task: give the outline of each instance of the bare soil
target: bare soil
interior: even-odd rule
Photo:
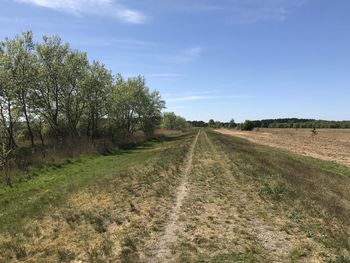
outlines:
[[[175,242],[177,237],[176,234],[180,227],[180,225],[178,222],[179,215],[182,205],[184,199],[187,195],[188,191],[188,176],[191,170],[194,149],[197,143],[200,132],[199,130],[193,142],[188,154],[188,158],[186,166],[183,172],[183,177],[181,183],[178,188],[176,194],[176,200],[169,219],[165,229],[164,233],[159,242],[159,245],[157,249],[157,259],[161,262],[165,262],[171,259],[170,245]]]
[[[311,129],[276,129],[262,128],[254,131],[243,131],[224,129],[219,129],[215,131],[223,134],[235,136],[247,139],[253,142],[265,145],[281,148],[300,154],[329,161],[333,161],[350,167],[350,129],[318,129],[316,135],[312,134]]]

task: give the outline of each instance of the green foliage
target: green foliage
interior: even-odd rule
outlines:
[[[240,127],[241,127],[241,130],[246,131],[252,131],[254,129],[254,125],[252,121],[248,120],[247,120],[243,123],[242,123]]]
[[[118,74],[116,84],[109,99],[110,111],[108,116],[111,122],[115,124],[117,128],[126,134],[131,135],[138,129],[142,129],[148,135],[152,134],[156,126],[160,123],[161,117],[161,111],[164,107],[165,103],[161,99],[158,92],[150,92],[145,83],[145,79],[143,77],[139,76],[135,78],[129,78],[125,81],[122,76]]]
[[[165,112],[163,115],[163,127],[167,129],[176,130],[183,130],[188,129],[190,125],[187,123],[186,119],[180,116],[178,116],[173,112]]]
[[[303,128],[309,128],[313,129],[313,128],[317,129],[322,128],[350,128],[350,121],[330,121],[322,120],[306,119],[290,118],[286,118],[284,119],[273,119],[257,120],[253,121],[254,125],[254,127],[269,128],[296,128],[294,129]]]
[[[143,77],[139,76],[125,80],[121,75],[114,76],[104,65],[96,61],[90,63],[86,53],[72,49],[68,43],[64,43],[58,36],[43,36],[42,41],[34,44],[32,31],[28,31],[12,39],[6,39],[0,43],[0,123],[5,132],[8,147],[14,150],[17,146],[18,137],[22,134],[25,140],[29,138],[33,147],[38,138],[43,145],[46,137],[54,137],[56,141],[63,142],[68,138],[77,138],[87,135],[92,141],[96,138],[109,135],[113,138],[117,135],[133,135],[136,130],[142,130],[148,135],[152,135],[161,120],[161,112],[165,104],[158,92],[149,90]]]
[[[212,119],[210,119],[208,123],[208,127],[212,128],[216,128],[216,122]]]

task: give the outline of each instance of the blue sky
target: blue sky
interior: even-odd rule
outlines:
[[[75,48],[87,52],[91,60],[96,59],[102,62],[115,73],[121,73],[126,76],[145,75],[149,88],[159,90],[167,103],[168,111],[173,111],[189,119],[216,120],[227,121],[233,118],[237,120],[288,117],[298,117],[341,120],[350,118],[350,1],[345,0],[141,0],[0,0],[0,38],[11,37],[31,28],[38,41],[42,34],[60,36]]]

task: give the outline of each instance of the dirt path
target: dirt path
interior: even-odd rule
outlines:
[[[249,185],[243,185],[237,181],[241,173],[226,154],[221,145],[215,141],[203,130],[200,134],[193,155],[193,165],[187,178],[186,186],[189,192],[181,197],[181,206],[177,204],[172,215],[165,234],[162,240],[163,244],[171,244],[171,251],[168,245],[163,245],[163,250],[158,253],[162,262],[288,262],[293,254],[308,248],[312,251],[305,258],[304,262],[319,262],[317,257],[320,247],[309,238],[288,219],[274,211],[272,207],[261,199],[255,189]]]
[[[271,210],[262,203],[259,197],[250,193],[249,198],[247,195],[247,191],[244,191],[240,185],[233,180],[233,185],[232,193],[235,197],[236,201],[234,205],[230,208],[235,214],[236,218],[235,225],[245,232],[247,236],[255,239],[258,245],[260,245],[262,250],[265,250],[266,254],[269,255],[269,259],[275,262],[286,261],[293,248],[299,243],[312,242],[303,235],[299,233],[292,236],[289,235],[285,232],[280,230],[283,226],[279,220],[275,216]],[[214,159],[220,166],[226,177],[236,178],[228,168],[230,163],[224,152],[220,151],[212,142],[208,137],[206,133],[204,133],[205,140],[208,145]],[[230,168],[234,168],[235,172],[239,172],[237,167],[232,167]],[[259,212],[263,212],[260,215]]]
[[[199,134],[200,136],[201,131],[199,131],[196,136],[191,146],[190,150],[188,154],[188,159],[184,171],[183,178],[180,185],[177,190],[176,196],[176,200],[170,215],[169,220],[165,228],[164,234],[160,239],[158,245],[156,257],[159,262],[168,262],[171,258],[170,245],[176,241],[177,236],[176,234],[180,227],[178,220],[182,204],[184,199],[187,195],[188,191],[188,176],[191,170],[194,150],[198,140]]]
[[[153,262],[249,262],[292,262],[296,258],[301,259],[297,262],[321,262],[320,257],[325,246],[308,237],[296,223],[286,216],[286,212],[278,210],[270,203],[262,199],[254,184],[242,183],[241,179],[245,176],[240,169],[232,160],[231,152],[227,152],[225,146],[212,135],[203,130],[197,134],[190,149],[181,184],[177,189],[176,201],[171,211],[170,217],[156,247],[156,258]]]

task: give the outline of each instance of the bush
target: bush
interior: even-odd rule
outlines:
[[[246,131],[252,131],[254,128],[254,123],[252,121],[248,120],[246,120],[243,124],[242,122],[241,129],[241,130]]]

